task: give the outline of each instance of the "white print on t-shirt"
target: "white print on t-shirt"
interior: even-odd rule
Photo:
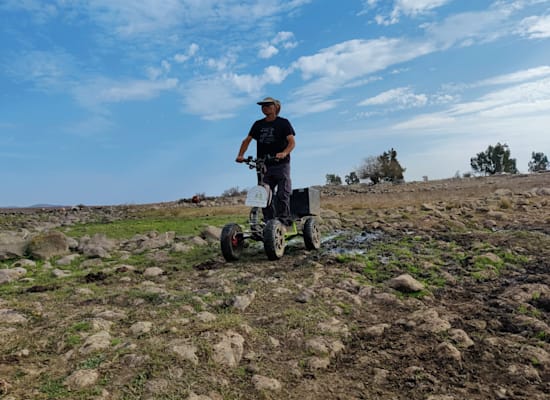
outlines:
[[[262,127],[260,131],[259,142],[263,144],[271,144],[275,142],[275,138],[274,131],[275,131],[274,127]]]

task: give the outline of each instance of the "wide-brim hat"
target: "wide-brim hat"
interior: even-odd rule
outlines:
[[[273,104],[280,106],[280,101],[271,97],[266,97],[261,101],[257,102],[258,105]]]

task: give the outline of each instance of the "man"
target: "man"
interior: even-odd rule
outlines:
[[[236,162],[243,162],[245,153],[253,138],[257,143],[257,158],[268,156],[268,155],[277,159],[266,163],[267,169],[264,180],[274,193],[277,187],[275,202],[277,217],[285,226],[290,226],[292,222],[290,211],[291,179],[290,174],[290,154],[295,146],[295,131],[287,119],[279,117],[281,102],[271,97],[267,97],[258,103],[265,117],[254,122],[249,133],[242,143],[240,147]],[[263,209],[264,219],[266,221],[274,218],[273,209],[269,207]]]

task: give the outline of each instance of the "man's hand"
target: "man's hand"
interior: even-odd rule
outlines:
[[[285,152],[280,152],[275,155],[275,158],[280,159],[284,159],[287,155],[287,153]]]
[[[244,157],[239,155],[238,157],[237,155],[236,161],[237,163],[241,163],[245,161],[245,158]]]

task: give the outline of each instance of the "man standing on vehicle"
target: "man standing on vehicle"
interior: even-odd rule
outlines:
[[[265,117],[254,122],[247,137],[242,141],[236,161],[240,163],[244,162],[244,155],[253,138],[257,143],[257,158],[270,156],[276,159],[266,162],[267,170],[264,177],[264,181],[271,189],[273,193],[277,187],[275,204],[277,218],[286,226],[290,226],[292,222],[290,211],[291,179],[290,174],[290,154],[295,146],[295,131],[288,120],[279,116],[281,105],[280,101],[268,96],[258,103]],[[264,219],[266,221],[274,218],[273,209],[269,207],[263,209]]]

